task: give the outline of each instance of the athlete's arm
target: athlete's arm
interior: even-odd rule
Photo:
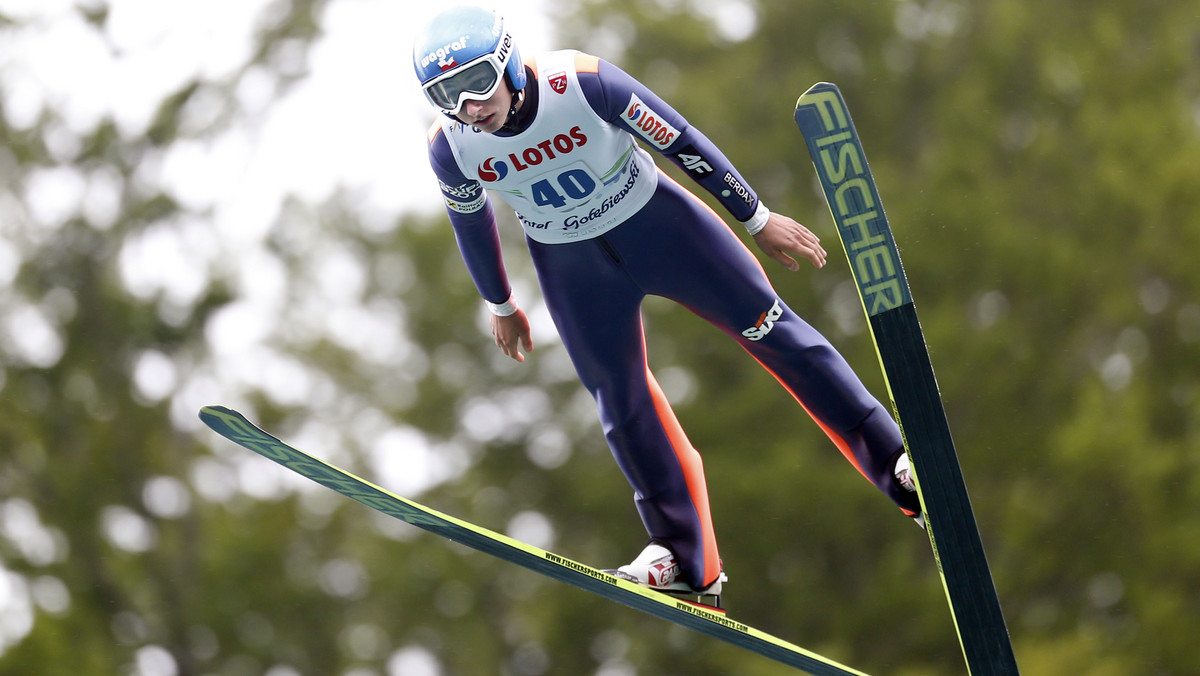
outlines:
[[[503,262],[495,216],[488,195],[480,183],[465,176],[455,161],[440,127],[431,134],[429,156],[431,166],[438,179],[460,252],[477,289],[489,306],[489,325],[494,341],[504,354],[518,361],[525,361],[521,350],[533,351],[529,320],[513,299]]]
[[[817,267],[824,266],[826,255],[815,234],[789,217],[767,210],[753,190],[728,159],[702,132],[688,124],[687,120],[648,88],[616,66],[599,58],[582,54],[577,57],[577,70],[585,97],[595,112],[608,122],[620,125],[673,162],[713,195],[737,219],[743,223],[763,251],[789,269],[795,270],[799,267],[793,256],[803,257]]]
[[[464,175],[455,161],[444,134],[439,127],[431,134],[429,152],[430,164],[438,180],[461,255],[480,295],[490,304],[501,305],[510,300],[511,292],[502,257],[495,215],[486,191],[480,183]]]
[[[736,219],[745,222],[752,218],[759,203],[758,197],[722,152],[699,130],[689,125],[686,119],[648,88],[612,63],[582,54],[577,61],[581,86],[590,105],[600,117],[625,129],[684,170],[690,177],[715,196]]]

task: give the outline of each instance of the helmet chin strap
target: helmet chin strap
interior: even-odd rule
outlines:
[[[523,89],[519,91],[513,92],[509,111],[505,123],[500,129],[504,131],[516,131],[515,126],[517,110],[524,100],[525,94]]]

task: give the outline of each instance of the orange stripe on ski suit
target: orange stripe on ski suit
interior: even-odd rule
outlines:
[[[797,393],[793,391],[779,375],[755,356],[749,349],[743,346],[747,353],[784,388],[803,409],[832,442],[839,451],[860,474],[870,482],[870,478],[864,470],[851,448],[850,443],[816,416],[812,412]],[[694,200],[732,232],[727,222],[701,199],[660,169],[658,173],[660,180],[664,179],[673,183],[678,186]],[[748,253],[762,274],[767,277],[766,271],[758,258],[735,233],[735,239]],[[915,516],[915,512],[901,508],[903,512],[909,516]]]
[[[830,439],[838,449],[857,470],[865,477],[867,476],[851,449],[848,442],[815,416],[796,393],[789,388],[782,378],[747,349],[747,353],[780,383]],[[660,179],[665,179],[680,186],[688,195],[732,231],[724,220],[705,202],[660,169],[659,174]],[[758,258],[745,244],[740,237],[736,237],[737,241],[749,254],[762,274],[767,277],[766,272]]]
[[[704,559],[703,584],[707,586],[716,580],[720,573],[720,560],[710,508],[702,458],[690,442],[656,379],[647,366],[646,373],[647,383],[657,416],[678,460],[700,523],[703,542]]]
[[[705,568],[703,577],[705,586],[716,580],[720,573],[720,560],[712,518],[702,458],[691,444],[654,376],[647,366],[647,379],[658,416],[680,463],[691,498],[699,519],[702,531]],[[660,167],[657,171],[658,178],[676,185],[716,220],[728,227],[723,218],[705,202],[675,180]],[[752,258],[765,276],[765,271],[752,254]]]
[[[783,380],[769,367],[747,350],[748,354],[753,358],[780,383],[805,411],[809,416],[835,445],[841,453],[857,471],[870,481],[870,478],[864,470],[853,452],[848,441],[815,416],[796,393],[789,388]],[[901,508],[902,512],[911,517],[918,514],[907,509]]]

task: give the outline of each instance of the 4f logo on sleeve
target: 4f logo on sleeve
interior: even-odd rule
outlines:
[[[782,315],[782,311],[779,300],[776,299],[771,309],[763,314],[755,325],[743,331],[742,335],[752,341],[758,341],[766,337],[773,328],[775,322],[779,320]]]
[[[677,157],[685,169],[692,174],[701,177],[708,174],[713,173],[714,169],[693,145],[690,144],[682,148]]]

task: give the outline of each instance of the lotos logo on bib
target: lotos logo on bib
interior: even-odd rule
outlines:
[[[493,158],[489,158],[479,165],[479,173],[480,179],[486,182],[493,182],[501,180],[507,176],[508,172],[508,166],[504,161]]]
[[[568,154],[587,143],[588,139],[581,127],[575,126],[569,132],[556,135],[518,152],[509,153],[505,159],[489,158],[479,165],[479,175],[481,180],[489,183],[503,180],[508,174],[509,166],[520,172],[532,167]]]

